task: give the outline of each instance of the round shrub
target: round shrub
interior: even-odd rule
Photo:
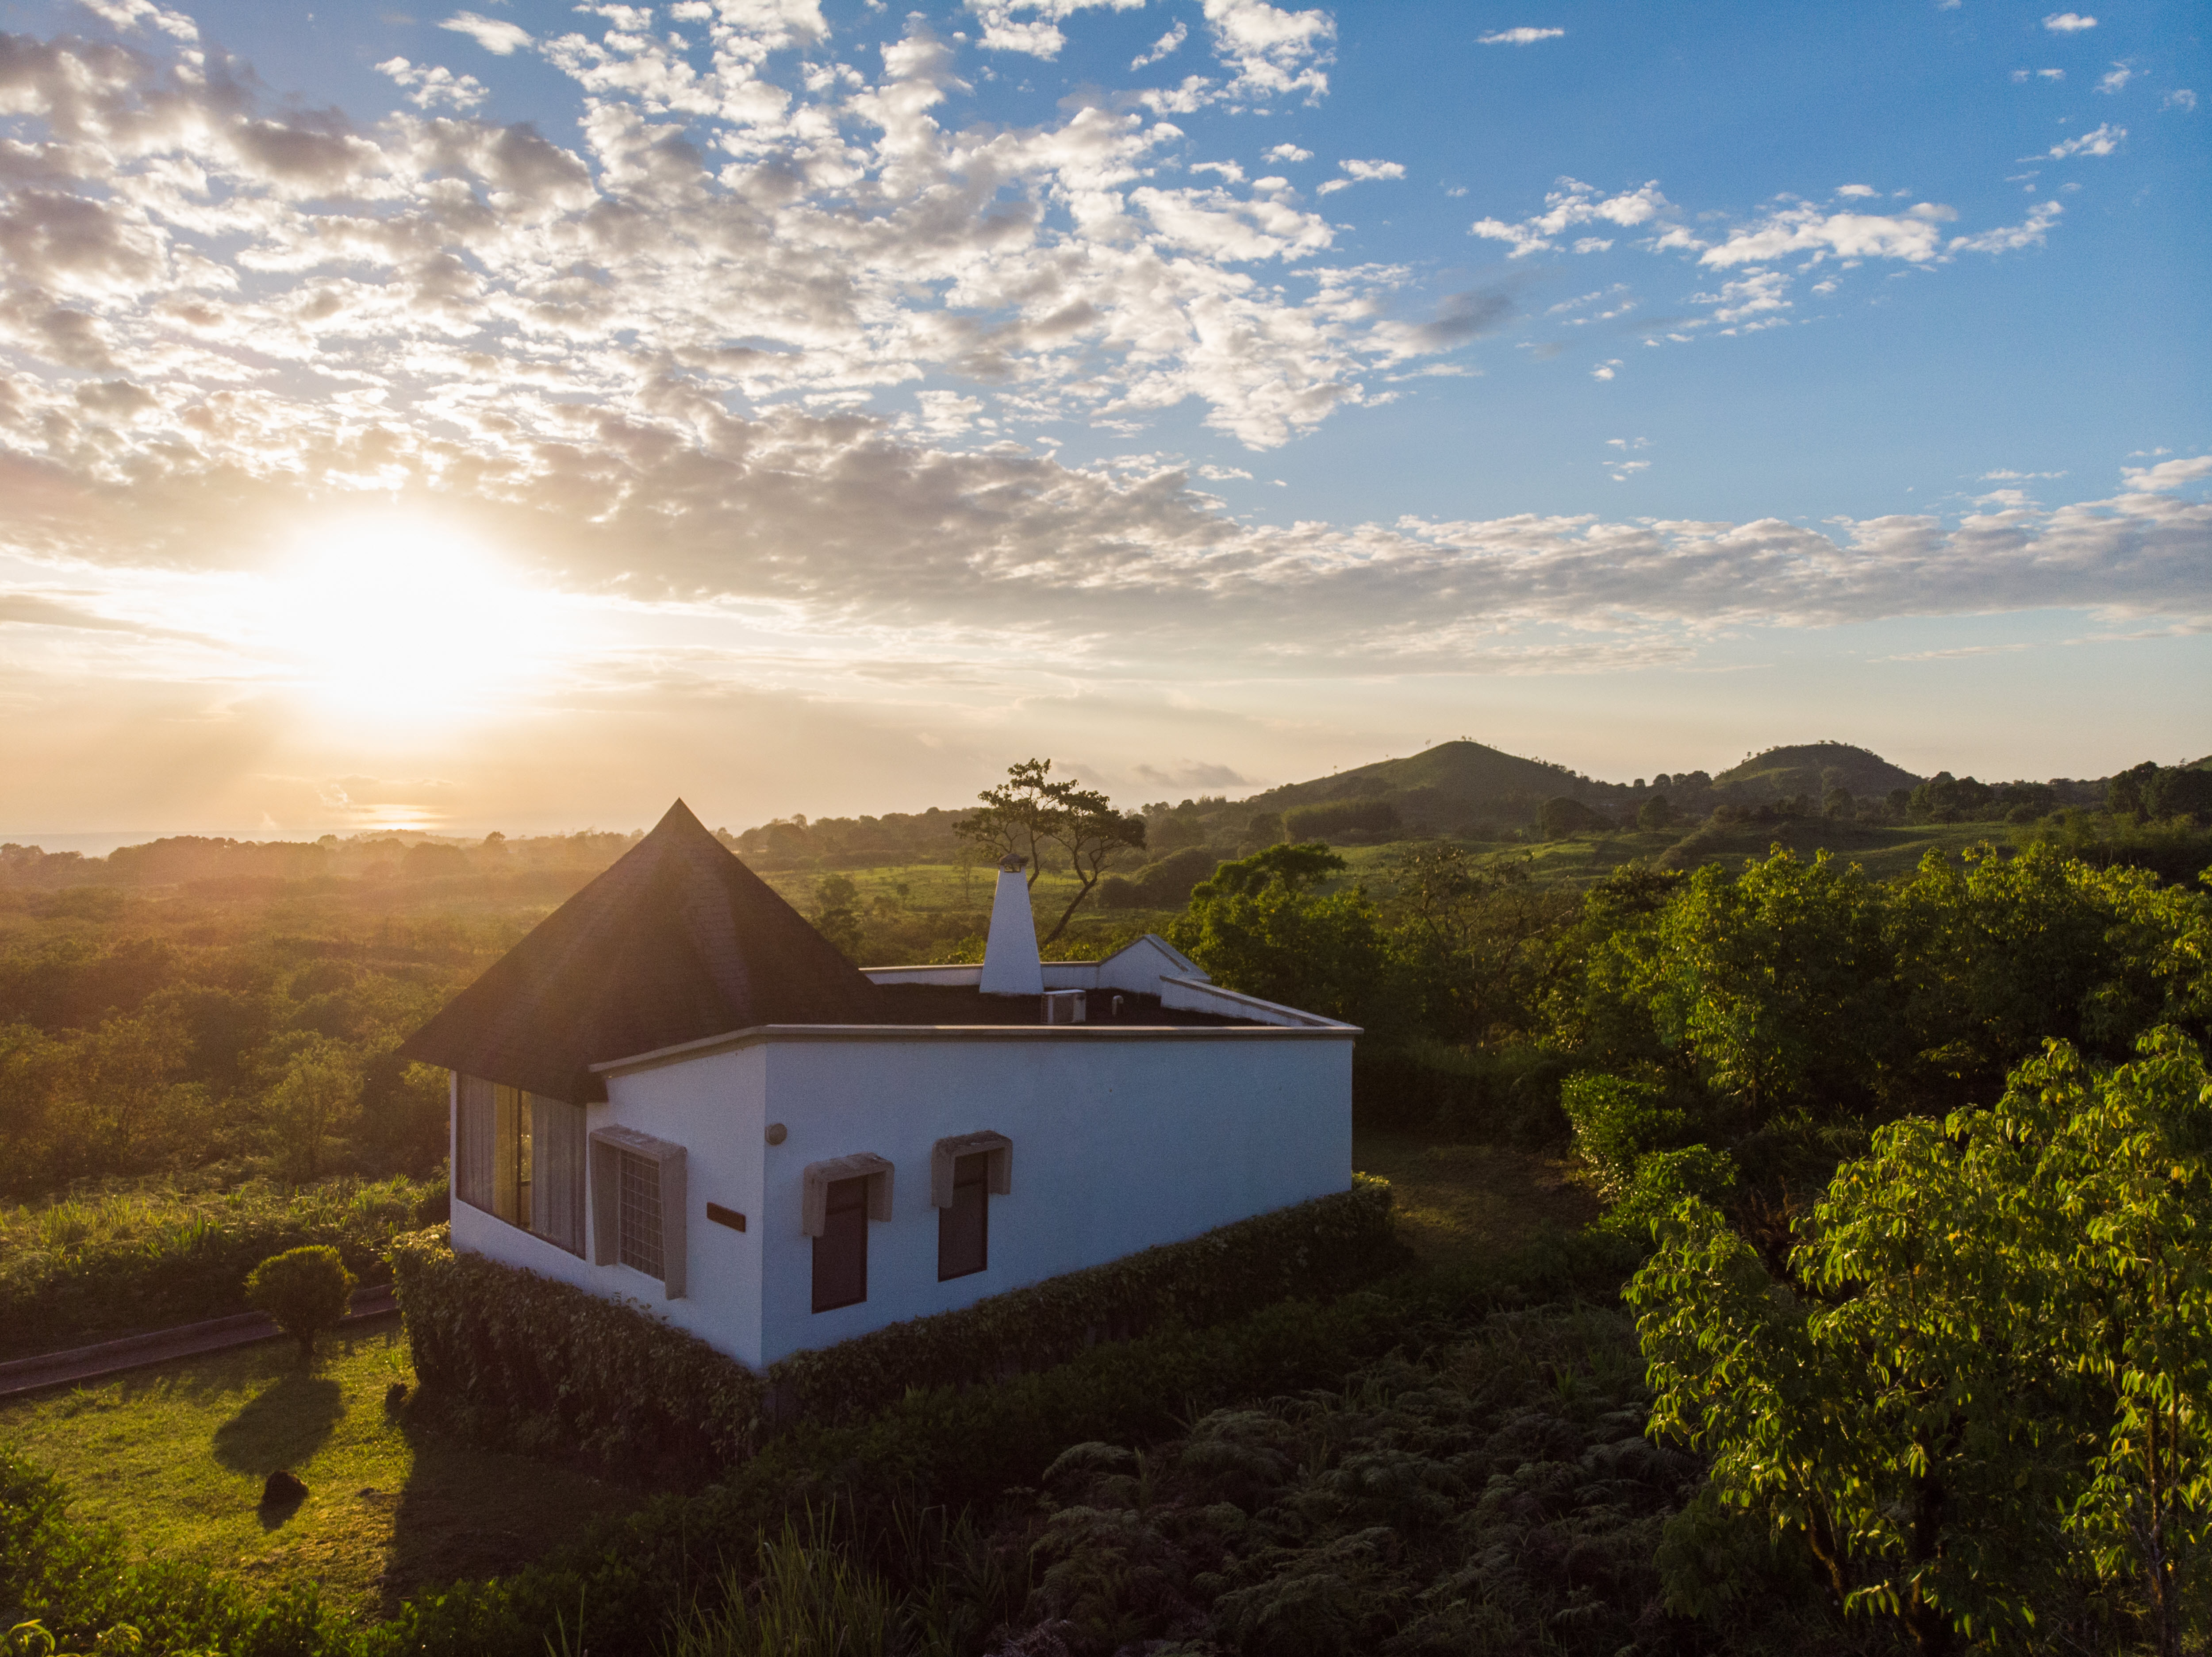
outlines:
[[[336,1248],[325,1245],[295,1248],[264,1259],[249,1274],[245,1285],[248,1304],[270,1318],[283,1332],[300,1343],[303,1363],[312,1362],[316,1338],[324,1330],[335,1326],[349,1310],[355,1282]]]

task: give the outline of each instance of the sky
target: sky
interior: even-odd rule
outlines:
[[[1262,788],[1464,736],[1613,780],[1728,765],[1773,743],[1852,740],[1920,772],[2082,777],[2212,752],[2212,73],[2202,7],[2141,0],[2081,12],[1983,0],[1814,6],[1161,0],[688,0],[657,6],[476,0],[474,8],[0,0],[0,836],[55,846],[178,831],[288,838],[406,825],[458,835],[643,826],[680,795],[713,824],[954,805],[1032,754],[1133,803]]]

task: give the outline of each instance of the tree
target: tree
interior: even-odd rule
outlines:
[[[1168,936],[1224,986],[1274,1002],[1372,1026],[1403,1016],[1404,999],[1392,994],[1393,965],[1380,915],[1361,889],[1317,897],[1311,889],[1323,878],[1346,867],[1343,859],[1321,844],[1278,844],[1237,862],[1224,863],[1193,891],[1188,909],[1169,927]]]
[[[1789,1257],[1790,1280],[1778,1283],[1714,1209],[1687,1201],[1659,1225],[1661,1247],[1630,1286],[1654,1392],[1651,1430],[1683,1435],[1709,1452],[1716,1491],[1808,1547],[1844,1609],[1895,1615],[1923,1651],[2024,1631],[2067,1589],[2133,1582],[2160,1657],[2179,1657],[2187,1605],[2201,1605],[2212,1560],[2212,1438],[2200,1405],[2212,1392],[2212,1082],[2199,1050],[2176,1031],[2146,1036],[2136,1063],[2100,1075],[2063,1042],[2018,1069],[1995,1109],[1900,1120],[1877,1133],[1871,1156],[1840,1168]]]
[[[1062,935],[1078,909],[1097,887],[1109,862],[1126,851],[1142,851],[1146,844],[1144,818],[1116,811],[1103,793],[1083,788],[1078,780],[1050,778],[1051,760],[1033,758],[1010,766],[1007,781],[978,795],[984,808],[961,822],[957,832],[988,849],[1001,862],[1018,857],[1026,860],[1028,886],[1032,890],[1044,869],[1048,846],[1061,853],[1079,887],[1039,948],[1048,947]]]
[[[1579,801],[1563,795],[1545,801],[1539,808],[1537,820],[1540,830],[1547,838],[1560,839],[1579,832],[1609,829],[1613,826],[1610,821]]]
[[[862,923],[858,907],[859,891],[854,882],[848,877],[834,872],[821,878],[815,886],[816,929],[848,959],[858,960],[862,947]]]
[[[1636,815],[1637,828],[1647,832],[1655,832],[1665,829],[1676,820],[1676,813],[1671,802],[1665,795],[1654,795],[1638,806]]]
[[[2106,809],[2115,816],[2126,815],[2141,823],[2150,815],[2154,803],[2150,795],[2160,771],[2155,762],[2146,761],[2116,773],[2106,781]]]
[[[245,1285],[248,1304],[272,1319],[282,1331],[300,1343],[302,1366],[312,1363],[316,1339],[323,1331],[335,1326],[347,1314],[355,1282],[335,1246],[310,1245],[264,1258],[248,1276]]]
[[[284,1074],[268,1095],[267,1107],[295,1179],[311,1181],[320,1174],[325,1140],[349,1126],[363,1084],[354,1053],[344,1044],[327,1038],[316,1039],[291,1057]]]

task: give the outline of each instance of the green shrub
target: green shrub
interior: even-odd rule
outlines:
[[[289,1193],[259,1183],[216,1195],[145,1191],[62,1200],[42,1207],[0,1209],[0,1361],[156,1326],[244,1311],[246,1277],[258,1262],[289,1248],[319,1244],[337,1247],[346,1268],[364,1282],[387,1281],[385,1255],[394,1237],[421,1226],[444,1205],[442,1185],[398,1178],[369,1184],[344,1177]]]
[[[1561,1087],[1561,1104],[1572,1127],[1577,1150],[1597,1173],[1608,1194],[1616,1195],[1628,1188],[1640,1160],[1648,1153],[1677,1145],[1691,1126],[1688,1113],[1668,1100],[1665,1088],[1656,1081],[1600,1073],[1571,1076]]]
[[[1338,1295],[1402,1264],[1404,1257],[1391,1229],[1388,1183],[1361,1178],[1352,1190],[989,1299],[968,1308],[897,1324],[821,1350],[792,1355],[758,1376],[690,1336],[629,1307],[477,1257],[453,1254],[440,1232],[420,1233],[396,1242],[392,1258],[418,1377],[441,1405],[467,1409],[478,1426],[527,1441],[551,1435],[599,1463],[690,1485],[750,1456],[770,1434],[799,1422],[851,1420],[885,1407],[915,1388],[968,1386],[1011,1373],[1049,1368],[1103,1340],[1125,1339],[1168,1324],[1206,1328],[1282,1299]]]
[[[348,1313],[356,1281],[345,1267],[337,1250],[329,1246],[307,1246],[287,1251],[262,1261],[247,1276],[245,1287],[247,1303],[271,1319],[281,1331],[299,1343],[303,1363],[312,1363],[315,1343],[320,1332],[335,1326]]]
[[[1650,1240],[1653,1226],[1686,1197],[1695,1197],[1717,1205],[1722,1203],[1738,1184],[1738,1168],[1730,1155],[1700,1144],[1675,1150],[1649,1153],[1638,1161],[1625,1192],[1598,1223],[1606,1230],[1641,1243]]]

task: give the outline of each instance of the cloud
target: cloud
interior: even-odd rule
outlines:
[[[968,0],[968,8],[984,24],[981,45],[985,50],[1017,52],[1048,59],[1054,58],[1066,44],[1066,35],[1056,25],[1083,10],[1108,8],[1122,10],[1140,9],[1145,0]],[[1140,66],[1152,58],[1139,58],[1132,67]],[[1035,14],[1025,20],[1018,19],[1018,14]],[[1155,48],[1155,58],[1167,55]]]
[[[2085,16],[2070,11],[2047,15],[2043,18],[2043,27],[2048,31],[2063,34],[2080,33],[2097,27],[2098,20],[2093,16]]]
[[[1591,377],[1601,381],[1611,381],[1616,377],[1617,370],[1624,365],[1622,359],[1613,359],[1597,365],[1590,370]]]
[[[2057,68],[2047,68],[2031,71],[2024,68],[2013,70],[2011,77],[2015,83],[2025,83],[2033,79],[2040,79],[2053,82],[2063,82],[2065,77],[2065,70]]]
[[[2122,90],[2136,75],[2136,71],[2126,62],[2116,62],[2112,69],[2099,79],[2094,90],[2103,94],[2116,94]]]
[[[1835,193],[1844,198],[1875,198],[1880,192],[1871,186],[1860,184],[1849,184],[1838,187]]]
[[[1341,160],[1338,164],[1340,170],[1348,174],[1346,178],[1331,180],[1322,185],[1316,193],[1324,195],[1351,187],[1356,182],[1379,180],[1402,180],[1407,174],[1403,164],[1393,161],[1352,160]]]
[[[1188,30],[1186,22],[1178,20],[1171,28],[1161,36],[1148,51],[1133,58],[1130,66],[1133,71],[1161,60],[1178,51],[1188,39]]]
[[[2190,88],[2178,88],[2167,93],[2162,100],[2162,107],[2178,108],[2185,111],[2194,111],[2197,102],[2197,94]]]
[[[501,20],[489,18],[471,11],[462,11],[440,23],[439,27],[468,35],[485,49],[503,58],[534,44],[532,35],[518,25]]]
[[[1592,186],[1565,177],[1559,180],[1560,187],[1547,195],[1547,210],[1515,224],[1486,216],[1470,226],[1471,235],[1511,243],[1510,258],[1521,258],[1557,247],[1553,239],[1573,225],[1600,221],[1631,228],[1651,222],[1671,207],[1653,180],[1634,190],[1601,198]]]
[[[1329,83],[1322,65],[1329,59],[1328,45],[1334,39],[1335,25],[1330,15],[1322,9],[1285,10],[1258,0],[1203,0],[1203,9],[1218,57],[1235,72],[1220,97],[1264,101],[1303,92],[1310,103],[1326,94]]]
[[[2127,136],[2127,128],[2105,124],[2089,132],[2052,146],[2044,155],[2020,157],[2023,161],[2050,159],[2065,159],[2078,155],[2100,157],[2112,155]]]
[[[2019,481],[2060,478],[2069,474],[2065,471],[2046,472],[2023,472],[2010,470],[1994,470],[1980,475],[1979,481]]]
[[[2123,474],[2129,489],[2141,491],[2165,491],[2212,477],[2212,455],[2166,460],[2148,468],[2123,468]]]
[[[1227,765],[1213,762],[1184,762],[1171,768],[1161,769],[1147,763],[1133,766],[1133,774],[1140,780],[1156,786],[1176,788],[1219,789],[1251,786],[1251,781]]]
[[[1479,43],[1486,45],[1506,44],[1520,46],[1529,45],[1547,40],[1563,37],[1566,31],[1561,27],[1541,27],[1522,26],[1478,36]]]
[[[1312,160],[1314,152],[1300,148],[1293,143],[1283,143],[1273,146],[1263,152],[1263,158],[1268,161],[1284,164],[1305,162]]]
[[[409,93],[410,101],[425,110],[442,106],[466,114],[481,106],[489,94],[488,88],[471,75],[456,76],[443,67],[414,65],[404,57],[397,57],[374,65],[377,71],[391,77]]]

